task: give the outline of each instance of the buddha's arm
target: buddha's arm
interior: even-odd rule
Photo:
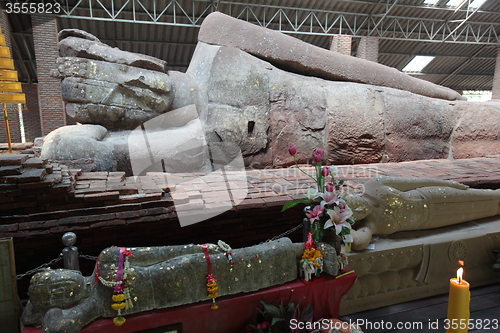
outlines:
[[[379,177],[372,180],[382,186],[388,186],[400,191],[406,191],[413,190],[418,188],[434,186],[438,186],[449,187],[457,189],[464,190],[468,189],[468,186],[454,181],[436,179],[421,177]]]
[[[148,247],[126,248],[133,254],[129,258],[131,265],[145,267],[150,266],[165,261],[181,256],[203,252],[201,245],[188,244],[186,245],[160,246],[161,247]],[[118,262],[119,254],[119,249],[115,247],[109,248],[102,251],[100,257],[100,263],[114,263]],[[219,248],[213,244],[207,244],[209,249],[209,253],[213,253],[220,252]]]

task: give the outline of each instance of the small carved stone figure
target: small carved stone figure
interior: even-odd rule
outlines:
[[[376,177],[364,183],[364,193],[360,195],[350,195],[346,200],[353,211],[356,222],[352,231],[353,240],[352,249],[357,250],[363,250],[370,242],[373,234],[389,235],[399,231],[430,229],[442,227],[482,218],[500,215],[500,190],[491,190],[473,189],[458,182],[425,178]]]
[[[25,325],[43,325],[45,333],[70,333],[77,332],[84,326],[99,317],[118,318],[133,313],[209,300],[207,289],[208,266],[202,246],[190,244],[182,246],[174,246],[131,248],[126,249],[131,255],[127,257],[128,265],[120,265],[120,258],[123,249],[115,247],[107,248],[101,252],[96,269],[91,276],[85,277],[78,271],[62,269],[41,271],[33,276],[29,290],[30,299],[24,311],[22,319]],[[298,275],[298,264],[304,248],[303,243],[292,243],[287,237],[246,248],[232,250],[230,259],[227,252],[212,244],[207,245],[213,274],[217,280],[218,296],[228,295],[252,291],[284,283],[296,279]],[[117,317],[117,310],[111,307],[115,303],[116,289],[105,285],[115,285],[120,267],[127,273],[126,284],[133,308],[120,310],[121,314]],[[323,255],[325,272],[335,276],[338,272],[338,264],[335,249],[326,244],[321,243],[317,246]]]

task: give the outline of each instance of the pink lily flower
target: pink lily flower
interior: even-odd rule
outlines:
[[[344,205],[341,210],[340,206],[336,206],[332,209],[327,209],[327,213],[331,218],[325,223],[324,228],[326,229],[335,226],[336,232],[339,235],[343,227],[347,227],[347,228],[351,229],[351,225],[346,221],[353,215],[352,210]]]
[[[326,191],[322,196],[323,200],[321,202],[321,206],[326,207],[324,206],[336,204],[338,205],[340,202],[338,197],[336,193],[334,192]]]
[[[314,207],[313,210],[309,210],[306,212],[306,216],[310,219],[310,223],[312,223],[316,220],[318,220],[322,217],[323,213],[323,207],[320,206],[322,205],[318,205]]]

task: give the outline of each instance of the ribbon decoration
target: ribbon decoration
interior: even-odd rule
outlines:
[[[217,284],[217,280],[214,275],[212,269],[212,265],[211,263],[207,245],[203,244],[202,246],[204,254],[205,259],[207,264],[207,268],[208,274],[206,278],[207,278],[207,285],[206,283],[208,294],[209,292],[208,297],[212,299],[212,302],[211,309],[216,309],[219,307],[216,305],[215,298],[218,297],[217,289],[218,290]]]

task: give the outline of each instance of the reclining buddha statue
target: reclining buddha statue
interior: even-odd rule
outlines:
[[[298,266],[304,247],[304,243],[292,243],[287,237],[245,248],[230,250],[230,258],[226,249],[220,245],[187,245],[129,248],[110,247],[102,251],[92,276],[84,276],[78,271],[62,269],[50,269],[39,272],[33,276],[29,290],[30,299],[24,311],[22,319],[25,325],[41,325],[46,333],[76,333],[84,326],[99,317],[114,318],[115,324],[123,324],[125,315],[156,309],[171,307],[213,299],[219,296],[230,295],[257,290],[291,281],[298,277]],[[338,272],[337,255],[334,248],[324,243],[318,243],[323,256],[323,269],[325,273],[335,276]],[[207,279],[211,276],[216,279],[216,289],[208,292]],[[209,256],[210,265],[206,262]]]
[[[447,226],[478,219],[500,215],[500,190],[488,190],[468,188],[466,185],[453,181],[425,178],[376,177],[364,183],[364,193],[360,195],[350,195],[346,200],[353,211],[356,222],[351,233],[353,238],[352,249],[357,250],[362,250],[369,244],[373,235],[389,235],[399,231],[431,229]]]

